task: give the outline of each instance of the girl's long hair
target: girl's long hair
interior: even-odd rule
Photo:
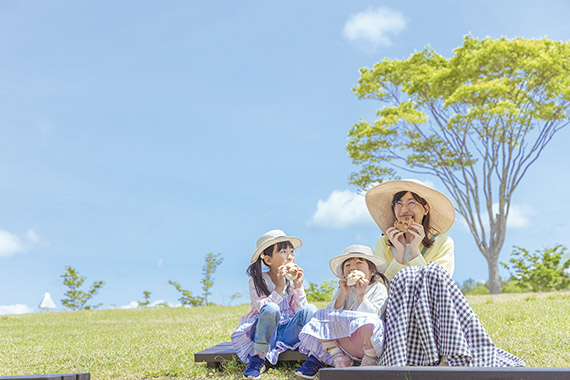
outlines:
[[[433,241],[429,238],[428,234],[430,230],[430,211],[424,217],[421,224],[422,224],[425,232],[425,235],[422,241],[423,247],[429,248],[433,245]],[[395,194],[392,200],[391,208],[392,206],[392,211],[395,216],[394,207],[394,203],[400,200],[408,191],[400,191]],[[425,199],[421,197],[417,194],[413,192],[410,192],[413,198],[423,206],[425,207],[428,203]],[[389,239],[387,244],[392,245],[391,241]]]
[[[256,261],[247,268],[246,272],[253,280],[256,291],[259,295],[269,296],[270,292],[264,279],[262,275],[262,264],[267,265],[263,260],[261,254]],[[262,255],[271,257],[273,253],[274,247],[277,244],[277,251],[288,248],[294,248],[290,241],[284,241],[270,246],[265,249],[262,253]],[[287,292],[289,292],[289,286],[287,286]]]

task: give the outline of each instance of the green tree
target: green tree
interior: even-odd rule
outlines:
[[[461,292],[465,295],[469,294],[476,286],[481,285],[483,285],[481,283],[471,278],[465,280],[462,285],[459,286]]]
[[[308,287],[305,291],[307,298],[308,302],[331,301],[333,296],[334,290],[336,289],[337,281],[333,280],[326,281],[322,281],[320,286],[315,283],[310,282]]]
[[[212,294],[210,291],[214,284],[213,274],[218,266],[222,263],[223,257],[219,254],[208,253],[205,257],[205,263],[202,269],[202,274],[203,276],[201,280],[203,293],[202,297],[193,296],[191,291],[183,289],[179,283],[175,281],[169,281],[169,284],[173,285],[181,294],[179,301],[184,305],[195,306],[208,305],[207,296]]]
[[[570,285],[570,277],[567,271],[570,266],[570,259],[563,261],[562,260],[567,248],[561,245],[555,245],[554,247],[536,251],[532,253],[525,249],[517,246],[513,247],[512,257],[509,261],[511,266],[501,262],[501,265],[510,271],[513,278],[518,286],[522,288],[529,288],[534,292],[558,290],[567,289]]]
[[[183,306],[201,306],[204,302],[204,297],[197,297],[193,296],[191,291],[183,289],[178,282],[169,280],[169,284],[175,287],[176,290],[181,293],[179,300]]]
[[[137,301],[139,307],[145,307],[149,305],[150,303],[150,299],[152,292],[148,291],[143,291],[143,297],[144,301]]]
[[[80,289],[87,278],[83,276],[79,276],[78,272],[72,266],[66,266],[64,275],[59,276],[64,279],[63,284],[70,289],[64,294],[65,298],[61,300],[63,306],[75,310],[79,310],[86,309],[86,310],[98,308],[102,305],[86,306],[86,303],[97,294],[100,288],[104,285],[104,281],[97,281],[93,283],[87,292]]]
[[[364,189],[376,182],[397,178],[397,170],[437,177],[454,200],[458,211],[465,219],[480,251],[488,262],[490,293],[500,293],[498,258],[504,242],[513,193],[528,170],[557,132],[569,124],[570,87],[570,43],[556,42],[546,39],[533,40],[498,38],[477,39],[467,35],[462,45],[455,49],[452,58],[445,58],[429,47],[403,60],[384,60],[369,68],[361,69],[359,83],[354,89],[360,99],[375,99],[384,106],[377,113],[378,119],[372,123],[362,120],[350,129],[347,150],[354,163],[360,166],[359,171],[350,175],[350,182]]]
[[[205,304],[208,305],[208,296],[212,294],[210,291],[214,284],[213,274],[218,266],[222,263],[223,257],[219,254],[207,253],[205,259],[205,263],[202,269],[202,274],[203,276],[201,282],[202,284],[203,296]]]

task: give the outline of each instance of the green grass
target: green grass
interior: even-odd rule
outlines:
[[[58,373],[89,372],[94,380],[111,379],[182,379],[210,378],[240,379],[245,366],[236,360],[226,363],[222,371],[207,369],[204,363],[194,363],[193,354],[228,339],[238,323],[240,316],[249,310],[249,305],[234,306],[213,306],[194,308],[151,308],[147,309],[86,311],[0,316],[0,376]],[[547,367],[570,367],[569,335],[570,327],[570,292],[563,293],[509,294],[494,296],[469,296],[468,299],[496,345],[522,358],[528,366]],[[296,365],[286,365],[269,370],[264,379],[291,379]],[[326,303],[319,303],[320,308]]]

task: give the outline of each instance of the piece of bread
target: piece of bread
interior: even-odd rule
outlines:
[[[348,274],[346,278],[347,280],[347,286],[352,286],[361,278],[365,278],[365,274],[361,271],[354,269]]]
[[[413,218],[408,216],[400,219],[397,219],[394,224],[394,227],[398,229],[403,232],[408,232],[409,225],[410,226],[413,222]]]
[[[293,280],[297,278],[299,267],[294,263],[289,263],[285,265],[285,266],[288,272],[286,273],[285,278],[289,280]]]

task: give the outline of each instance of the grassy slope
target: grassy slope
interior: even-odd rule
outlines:
[[[33,374],[90,372],[93,379],[204,378],[215,376],[240,379],[244,366],[236,361],[229,362],[222,373],[206,369],[204,364],[194,364],[193,353],[230,339],[230,334],[238,323],[240,316],[249,310],[248,304],[230,307],[218,306],[195,308],[182,308],[86,311],[0,316],[0,376]],[[570,366],[570,334],[570,293],[549,293],[467,297],[497,346],[509,351],[525,360],[529,366]],[[280,367],[265,375],[263,379],[280,379],[291,378],[293,367]]]

